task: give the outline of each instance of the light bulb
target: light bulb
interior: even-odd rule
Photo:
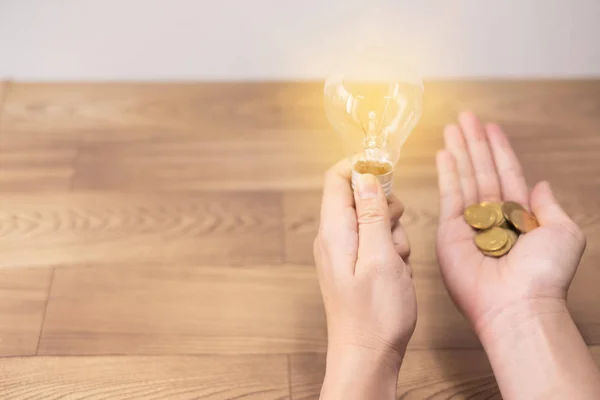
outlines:
[[[422,111],[423,82],[419,75],[401,59],[379,49],[358,53],[356,59],[345,63],[344,72],[327,79],[324,89],[324,106],[328,120],[342,141],[345,152],[352,166],[352,184],[354,188],[360,173],[370,173],[378,177],[387,196],[391,195],[393,170],[399,159],[402,148],[417,122]]]

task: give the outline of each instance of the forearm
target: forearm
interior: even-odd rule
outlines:
[[[573,321],[564,301],[552,300],[540,300],[535,302],[508,307],[478,328],[478,333],[490,360],[503,397],[508,400],[515,399],[600,399],[600,377],[595,364],[582,338]]]
[[[383,399],[395,399],[398,375],[402,358],[376,352],[370,349],[351,346],[338,346],[328,349],[326,374],[321,393],[320,400],[335,400],[342,399],[346,400]]]

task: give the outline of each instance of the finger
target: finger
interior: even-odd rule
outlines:
[[[502,197],[503,201],[514,201],[525,206],[528,204],[528,189],[521,165],[508,139],[500,127],[495,124],[486,124],[486,132],[499,178],[501,187]]]
[[[396,226],[404,211],[404,205],[396,195],[391,195],[388,199],[388,204],[390,216],[390,221],[392,229]]]
[[[322,251],[326,252],[331,262],[325,263],[336,270],[323,272],[349,276],[353,274],[358,248],[358,242],[356,216],[354,208],[354,200],[350,182],[351,172],[350,165],[347,161],[343,161],[330,168],[326,174],[321,209],[321,220],[318,234]]]
[[[446,150],[441,150],[437,153],[436,160],[438,175],[438,182],[440,194],[440,222],[456,218],[463,214],[464,206],[464,201],[459,179],[458,172],[455,160],[451,153]]]
[[[530,206],[541,226],[555,226],[559,228],[555,231],[564,239],[558,238],[559,242],[570,243],[572,252],[578,262],[586,246],[586,238],[580,227],[572,220],[562,208],[554,196],[548,182],[544,181],[537,184],[532,191]],[[564,256],[559,254],[558,257]]]
[[[411,250],[409,242],[408,237],[403,227],[400,224],[392,230],[392,240],[396,251],[405,262],[406,263],[410,255]]]
[[[463,133],[457,125],[448,125],[444,130],[444,139],[446,148],[454,157],[456,161],[459,176],[464,199],[466,205],[477,203],[477,186],[472,163]]]
[[[393,251],[393,244],[391,235],[390,214],[386,198],[380,183],[376,177],[370,174],[362,174],[360,176],[355,195],[356,211],[358,226],[358,240],[359,244],[358,253],[358,259],[362,265],[371,265],[371,261],[375,259],[381,259],[382,255]]]
[[[459,117],[460,124],[466,140],[475,174],[475,179],[477,184],[478,198],[479,201],[500,201],[500,187],[497,174],[492,156],[485,133],[484,129],[476,115],[471,112],[462,112]]]
[[[341,209],[354,206],[354,199],[350,183],[351,175],[351,164],[346,160],[342,160],[330,168],[325,175],[325,179],[321,212],[321,218],[334,215]]]
[[[554,196],[548,182],[546,181],[542,181],[535,186],[531,194],[531,202],[530,206],[538,221],[542,226],[547,225],[566,225],[575,224],[562,208]]]

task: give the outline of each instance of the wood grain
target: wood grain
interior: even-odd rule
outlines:
[[[16,136],[0,134],[0,192],[42,192],[57,191],[64,192],[70,190],[75,170],[75,162],[78,150],[77,144],[72,142],[55,143],[50,141],[38,140]]]
[[[98,266],[57,268],[40,345],[40,354],[63,355],[88,354],[257,353],[290,353],[323,351],[326,345],[326,322],[314,268],[306,266],[224,268],[220,267],[138,264],[114,267]],[[478,340],[450,300],[433,267],[425,268],[416,262],[413,267],[417,272],[415,278],[420,314],[416,331],[410,343],[411,348],[480,347]]]
[[[318,83],[156,84],[20,84],[13,84],[0,120],[0,131],[5,136],[26,136],[32,140],[77,142],[81,144],[81,154],[78,159],[75,188],[105,190],[298,190],[320,188],[323,169],[343,156],[339,142],[324,117],[322,109],[322,85]],[[433,82],[426,85],[424,115],[405,147],[397,174],[399,179],[414,185],[432,185],[436,180],[432,161],[436,150],[441,147],[441,126],[455,119],[456,111],[465,108],[475,109],[486,119],[496,120],[505,126],[525,164],[526,171],[537,180],[549,176],[585,187],[599,186],[596,157],[599,145],[596,127],[600,124],[599,81],[541,82]],[[114,167],[105,168],[107,162]]]
[[[173,264],[159,267],[145,265],[108,268],[102,266],[82,268],[70,267],[56,270],[38,354],[46,355],[115,354],[223,354],[292,353],[310,350],[324,351],[326,343],[325,324],[320,295],[314,269],[302,267],[272,267],[234,268],[181,266]]]
[[[407,352],[399,377],[397,399],[415,400],[428,399],[434,400],[449,399],[500,399],[499,392],[490,366],[483,350],[415,350]],[[296,400],[318,399],[325,371],[325,354],[312,354],[310,355],[293,355],[291,361],[291,376],[292,398]]]
[[[75,190],[174,191],[233,191],[237,190],[252,191],[275,191],[298,187],[320,187],[323,170],[343,156],[339,145],[330,133],[325,131],[284,131],[280,130],[247,135],[234,141],[228,134],[212,139],[175,139],[137,142],[128,144],[118,143],[91,144],[82,146],[76,169]],[[108,162],[113,168],[104,168]]]
[[[0,355],[46,355],[41,357],[0,359],[0,392],[16,398],[96,398],[119,397],[147,398],[151,395],[173,398],[287,398],[290,382],[295,399],[317,398],[324,368],[326,325],[312,257],[312,242],[318,227],[323,171],[343,156],[339,141],[324,118],[321,83],[103,83],[12,83],[0,86],[0,217],[0,351]],[[588,247],[569,295],[569,307],[588,344],[600,345],[600,326],[597,260],[600,256],[600,81],[466,81],[426,83],[423,117],[404,147],[395,174],[395,190],[407,207],[402,220],[410,237],[420,316],[398,387],[402,398],[468,399],[500,398],[477,338],[449,299],[436,265],[434,243],[438,212],[435,152],[443,146],[442,126],[455,120],[457,111],[467,108],[503,125],[522,161],[529,184],[548,178],[560,202],[588,236]],[[291,354],[292,380],[288,381],[287,354]],[[592,347],[596,359],[600,360],[600,348]]]
[[[43,194],[2,195],[0,213],[0,265],[9,266],[81,264],[99,262],[106,264],[132,261],[156,264],[189,261],[233,265],[248,263],[274,264],[282,261],[283,237],[281,201],[279,194],[251,194],[245,193],[217,194],[187,194],[165,195],[110,193],[101,193]]]
[[[450,399],[463,400],[479,400],[502,399],[484,350],[413,350],[407,352],[399,377],[397,393],[397,398],[405,400],[419,400],[423,399],[434,400]],[[325,371],[325,354],[310,354],[308,355],[293,355],[291,359],[291,376],[292,398],[296,400],[305,400],[318,399]],[[600,364],[600,347],[594,346],[590,348],[596,362]]]
[[[0,130],[16,132],[35,132],[39,134],[97,141],[152,139],[176,135],[214,137],[224,133],[234,137],[248,129],[329,129],[322,107],[322,83],[258,82],[254,83],[186,83],[172,84],[92,83],[64,83],[59,85],[46,83],[12,83],[10,96],[4,108],[4,115]],[[557,126],[579,132],[584,128],[590,135],[600,119],[597,111],[600,107],[600,82],[596,80],[543,81],[473,81],[427,82],[425,88],[423,124],[441,126],[455,115],[458,110],[471,107],[485,118],[493,118],[503,123],[516,123],[549,126]]]
[[[131,143],[82,143],[75,168],[74,189],[80,190],[158,191],[239,190],[249,191],[313,190],[322,188],[324,170],[344,156],[339,139],[329,130],[265,130],[257,134],[247,129],[245,137],[234,140],[228,134],[215,138],[171,139],[138,141]],[[585,129],[578,131],[544,125],[530,125],[519,122],[506,125],[506,129],[522,162],[530,182],[551,178],[568,189],[585,191],[600,186],[599,166],[596,159],[600,146],[600,137]],[[431,127],[426,124],[418,127],[406,143],[395,173],[397,188],[426,188],[435,190],[437,179],[435,168],[435,152],[443,146],[441,127]],[[106,168],[107,162],[113,168]],[[443,122],[453,122],[453,118]]]
[[[425,95],[427,99],[425,113],[442,117],[453,117],[459,110],[470,109],[476,112],[484,119],[492,119],[504,124],[512,125],[557,127],[561,129],[567,129],[577,134],[594,135],[594,130],[600,122],[600,117],[597,112],[600,108],[600,81],[596,79],[590,80],[503,80],[491,81],[479,80],[435,82],[426,86]],[[452,114],[440,114],[440,110],[453,110]]]
[[[303,264],[314,265],[313,248],[313,242],[318,231],[320,215],[321,196],[321,192],[288,192],[284,194],[283,203],[285,230],[285,259],[287,263]]]
[[[99,357],[41,357],[0,359],[0,390],[3,399],[11,399],[58,398],[98,400],[103,399],[236,399],[289,399],[287,367],[287,357],[283,355],[277,356],[262,355],[258,356],[196,356],[134,357],[103,356]]]
[[[28,269],[0,269],[0,356],[32,355],[36,353],[45,311],[52,270],[48,268]]]
[[[45,138],[80,139],[95,142],[145,140],[178,137],[217,137],[225,133],[231,137],[245,136],[246,129],[305,129],[327,127],[322,105],[322,83],[303,84],[258,82],[254,83],[190,83],[172,84],[92,83],[38,84],[20,83],[14,84],[9,98],[4,107],[4,117],[0,125],[0,130],[15,133],[35,133]]]
[[[258,191],[317,189],[322,187],[323,172],[331,165],[344,157],[339,140],[333,133],[326,130],[266,130],[257,135],[249,131],[246,137],[233,140],[227,135],[216,138],[155,140],[130,143],[95,143],[82,145],[76,168],[75,188],[90,190],[121,190],[134,191],[153,190],[160,191],[235,190]],[[440,145],[441,138],[439,128],[421,128],[405,147],[398,179],[406,179],[418,185],[435,182],[435,173],[431,163],[435,151]],[[109,169],[105,168],[107,162],[114,167]]]

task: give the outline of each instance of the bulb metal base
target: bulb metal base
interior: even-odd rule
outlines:
[[[379,181],[382,186],[386,198],[388,198],[392,195],[393,189],[393,171],[391,171],[386,174],[382,175],[376,175]],[[359,176],[362,175],[353,169],[352,172],[352,179],[351,177],[353,191],[358,184]]]

